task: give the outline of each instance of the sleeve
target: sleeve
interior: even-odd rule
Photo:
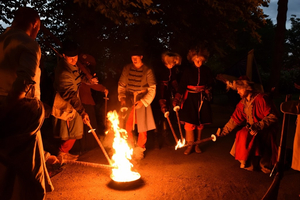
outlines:
[[[156,80],[153,72],[150,68],[147,72],[146,77],[147,75],[147,81],[149,86],[147,90],[149,91],[147,93],[141,100],[145,107],[149,106],[153,100],[156,94]]]
[[[84,111],[84,108],[82,104],[78,95],[77,86],[74,86],[74,84],[72,80],[73,78],[67,73],[62,73],[59,77],[59,85],[58,83],[57,91],[64,100],[70,103],[73,107],[81,116]]]
[[[16,70],[17,77],[13,85],[12,95],[15,96],[19,96],[23,93],[28,93],[33,85],[37,83],[34,81],[36,74],[37,68],[39,67],[41,55],[41,51],[39,45],[34,43],[34,45],[25,44],[30,46],[29,47],[25,46],[21,47],[23,48],[21,52],[22,52],[20,56],[19,64]]]
[[[244,106],[240,101],[237,105],[235,110],[231,117],[231,118],[238,126],[240,125],[246,120],[245,115],[243,110],[244,108]]]
[[[118,82],[118,98],[119,102],[122,98],[126,98],[126,88],[128,80],[127,79],[128,75],[127,71],[128,72],[127,68],[129,67],[125,66],[123,69],[122,73]]]
[[[260,131],[271,126],[273,124],[278,122],[278,118],[276,114],[275,109],[272,102],[271,101],[266,95],[263,95],[258,102],[258,109],[259,109],[262,116],[263,116],[261,120],[253,124],[251,127],[253,130]]]
[[[92,84],[94,85],[89,85],[91,89],[98,91],[105,92],[103,91],[107,88],[101,84]]]
[[[229,134],[231,131],[237,127],[237,125],[233,119],[231,117],[228,122],[227,122],[223,128],[221,134],[219,135],[224,135],[224,136]]]

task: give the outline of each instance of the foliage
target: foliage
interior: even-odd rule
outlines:
[[[179,1],[165,0],[76,0],[72,1],[50,0],[17,0],[11,1],[1,0],[0,5],[2,10],[0,19],[8,23],[12,19],[14,10],[21,5],[27,5],[35,7],[40,13],[43,24],[55,37],[43,30],[41,31],[38,39],[45,55],[53,53],[49,45],[59,50],[59,41],[69,38],[76,40],[80,45],[83,52],[92,54],[97,60],[99,72],[112,70],[118,73],[126,62],[130,62],[128,55],[128,50],[132,44],[141,44],[145,49],[144,61],[155,67],[160,60],[160,55],[163,50],[168,49],[178,52],[185,58],[189,48],[199,42],[207,43],[213,55],[213,64],[217,71],[222,71],[218,68],[228,66],[234,62],[243,54],[253,48],[253,43],[261,42],[261,37],[258,32],[260,26],[266,23],[260,6],[268,4],[270,0],[245,0],[241,1],[233,0],[183,0]]]

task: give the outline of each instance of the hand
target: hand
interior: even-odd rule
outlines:
[[[126,99],[125,98],[122,98],[120,99],[121,107],[126,107]]]
[[[50,155],[46,161],[46,163],[51,165],[54,164],[59,163],[60,162],[56,156],[52,155]]]
[[[296,83],[294,83],[294,87],[297,89],[300,89],[300,85],[299,85]]]
[[[137,101],[134,106],[136,110],[137,109],[138,109],[142,107],[143,105],[142,101]]]
[[[96,72],[90,80],[91,84],[98,84],[98,82],[99,82],[97,77],[96,76]]]
[[[85,112],[84,111],[81,115],[82,119],[84,124],[86,124],[90,123],[90,120],[88,114]]]
[[[109,92],[106,88],[104,91],[105,96],[107,96]]]
[[[172,103],[173,107],[175,107],[181,104],[180,103],[180,102],[182,95],[178,93],[176,93],[175,97]]]
[[[250,134],[253,136],[257,135],[258,132],[250,129]]]
[[[167,107],[161,107],[161,109],[162,113],[168,112],[167,111]]]

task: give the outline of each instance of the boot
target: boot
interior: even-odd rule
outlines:
[[[197,129],[197,141],[200,141],[201,139],[201,134],[203,129]],[[199,154],[200,153],[202,153],[201,149],[199,148],[199,144],[196,144],[195,147],[195,152]]]
[[[184,152],[185,155],[189,155],[191,152],[193,148],[194,136],[194,131],[192,130],[187,130],[185,131],[186,133],[186,140],[188,145],[186,150]]]
[[[188,144],[187,148],[184,152],[185,155],[189,155],[191,152],[193,148],[193,142],[188,142]]]

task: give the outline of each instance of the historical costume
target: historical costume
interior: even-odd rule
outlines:
[[[277,113],[274,105],[268,97],[267,95],[252,91],[251,83],[247,80],[238,80],[233,83],[242,99],[237,105],[235,110],[230,119],[224,127],[220,135],[226,135],[238,126],[245,126],[237,131],[235,141],[230,153],[234,156],[236,160],[240,161],[240,167],[251,170],[260,167],[263,172],[269,173],[271,168],[275,163],[277,158],[277,148],[275,141],[276,132],[278,129],[278,122]]]
[[[135,147],[132,132],[135,128],[135,124],[137,124],[138,138],[136,151],[138,155],[136,156],[140,158],[144,156],[143,152],[146,151],[147,131],[152,130],[156,128],[152,112],[151,105],[150,105],[153,100],[155,96],[156,90],[156,82],[153,71],[148,67],[141,62],[142,56],[141,51],[133,51],[131,55],[133,63],[129,64],[124,67],[118,83],[118,98],[121,102],[121,106],[128,106],[130,114],[128,116],[126,123],[126,129],[128,136],[128,140],[131,147]],[[140,106],[139,108],[135,107],[139,104]]]
[[[27,21],[34,28],[36,24],[33,21],[40,25],[40,21],[37,12],[30,8],[20,8],[17,12],[11,28],[8,28],[0,37],[0,199],[27,199],[38,200],[45,199],[46,193],[54,189],[46,168],[46,161],[49,154],[44,152],[40,129],[43,123],[44,117],[44,110],[42,102],[40,100],[40,69],[39,67],[41,55],[40,45],[27,33],[37,32],[32,29],[22,30],[18,22],[22,21],[22,25],[27,22],[22,17],[26,17]],[[13,97],[17,96],[21,98],[16,101]],[[20,97],[22,93],[25,97]],[[10,110],[5,109],[10,108]]]
[[[201,133],[203,129],[205,124],[209,124],[212,123],[212,116],[210,103],[211,97],[211,92],[212,86],[214,82],[212,74],[210,69],[206,66],[201,64],[208,59],[209,53],[205,48],[194,48],[189,51],[188,58],[192,65],[186,68],[180,81],[178,91],[173,102],[173,106],[179,105],[180,99],[182,99],[179,112],[180,120],[184,123],[184,127],[186,134],[186,139],[188,146],[185,152],[186,155],[190,154],[193,146],[194,138],[194,131],[197,127],[197,140],[201,140]],[[194,150],[198,153],[202,153],[198,145],[196,145]]]
[[[178,65],[182,64],[181,63],[181,57],[179,54],[167,51],[162,54],[162,60],[163,64],[159,69],[157,75],[158,83],[157,92],[157,96],[160,108],[163,114],[158,117],[159,118],[158,122],[161,130],[159,131],[162,135],[164,140],[165,145],[170,145],[170,141],[168,139],[168,134],[167,127],[169,126],[164,116],[167,111],[170,115],[169,118],[174,118],[174,114],[173,109],[172,102],[174,98],[176,93],[178,92],[179,72]],[[161,144],[158,145],[161,146]]]

